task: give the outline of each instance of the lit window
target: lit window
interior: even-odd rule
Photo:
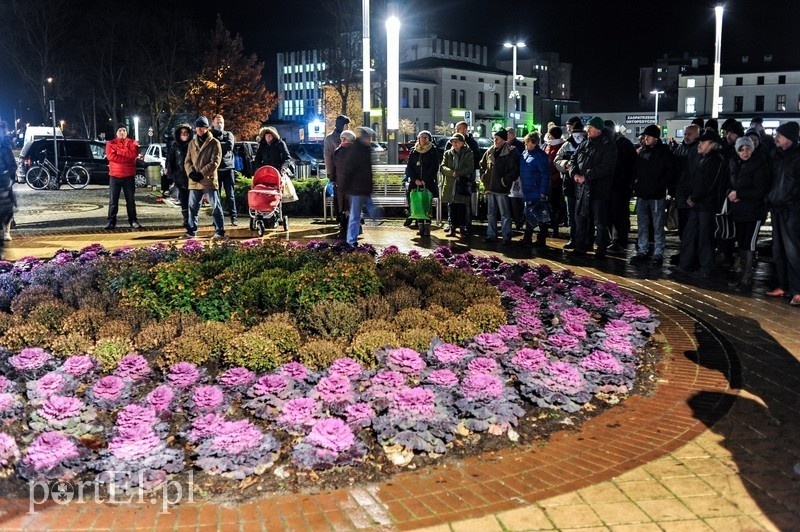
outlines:
[[[688,114],[694,114],[696,111],[696,98],[694,97],[687,97],[686,99],[685,112]]]
[[[688,78],[687,81],[687,88],[694,88],[696,85],[696,80],[693,78]]]

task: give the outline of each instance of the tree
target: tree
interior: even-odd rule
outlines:
[[[405,143],[407,142],[409,136],[415,135],[416,131],[416,126],[415,122],[407,118],[399,119],[398,131],[403,134]]]
[[[350,118],[350,128],[353,129],[362,125],[362,90],[360,84],[352,84],[347,91],[349,101],[342,103],[340,91],[330,85],[322,85],[322,91],[323,107],[326,126],[328,130],[333,129],[336,117],[341,114],[344,114]]]
[[[353,2],[346,0],[333,0],[319,4],[329,13],[326,35],[327,47],[321,51],[321,55],[326,67],[323,75],[325,86],[331,88],[337,95],[341,106],[334,115],[347,114],[352,120],[355,114],[348,114],[348,106],[351,99],[351,93],[358,85],[362,76],[361,68],[362,62],[362,33],[360,29],[361,17],[361,11],[353,8]],[[326,115],[328,109],[326,105]]]
[[[197,114],[206,114],[209,118],[217,114],[222,114],[240,138],[247,139],[255,137],[260,127],[279,102],[275,93],[267,91],[262,78],[263,62],[258,62],[256,55],[244,56],[242,38],[238,35],[233,38],[218,16],[215,29],[210,37],[208,47],[203,57],[199,77],[189,81],[189,88],[186,98],[187,102]]]

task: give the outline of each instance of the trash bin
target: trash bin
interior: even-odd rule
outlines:
[[[310,177],[310,162],[306,161],[298,161],[296,167],[297,173],[295,177],[302,179]]]
[[[145,173],[147,181],[147,185],[154,187],[161,186],[162,169],[160,162],[151,162],[153,163],[148,163],[145,169]]]

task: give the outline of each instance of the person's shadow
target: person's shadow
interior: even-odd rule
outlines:
[[[729,452],[738,476],[750,497],[775,526],[782,530],[800,529],[800,475],[794,470],[800,459],[800,362],[754,320],[717,311],[715,318],[716,330],[700,319],[696,328],[697,350],[684,352],[684,356],[696,363],[724,373],[732,389],[739,389],[740,394],[705,391],[698,392],[687,401],[695,418],[701,421],[713,432],[724,438],[718,443]]]

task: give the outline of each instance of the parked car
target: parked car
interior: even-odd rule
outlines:
[[[374,165],[382,164],[383,165],[387,164],[388,160],[388,151],[377,142],[373,141],[370,145],[371,149],[371,153],[372,163]]]
[[[244,175],[248,177],[252,177],[257,167],[255,160],[258,147],[258,142],[250,141],[237,141],[234,145],[234,158],[241,158],[241,168],[239,171]]]
[[[62,170],[65,165],[80,164],[90,172],[90,184],[108,185],[109,177],[108,162],[106,158],[104,142],[81,139],[58,139],[58,165]],[[16,175],[17,182],[24,183],[26,173],[31,166],[36,164],[45,157],[55,164],[53,139],[38,139],[26,143],[23,147],[18,158],[18,167]],[[140,187],[148,185],[145,171],[146,163],[137,159],[136,166],[136,185]]]
[[[486,151],[494,146],[493,139],[484,137],[474,137],[478,145],[480,158],[484,156],[483,155]]]
[[[163,143],[154,143],[147,146],[144,155],[143,159],[145,163],[159,162],[162,168],[162,172],[166,170],[167,145]]]
[[[288,147],[291,157],[296,160],[302,162],[304,161],[309,163],[311,174],[318,174],[318,165],[324,164],[323,145],[318,143],[299,143],[297,144],[289,144]]]
[[[412,143],[398,143],[398,164],[407,164],[411,150],[414,144]]]

